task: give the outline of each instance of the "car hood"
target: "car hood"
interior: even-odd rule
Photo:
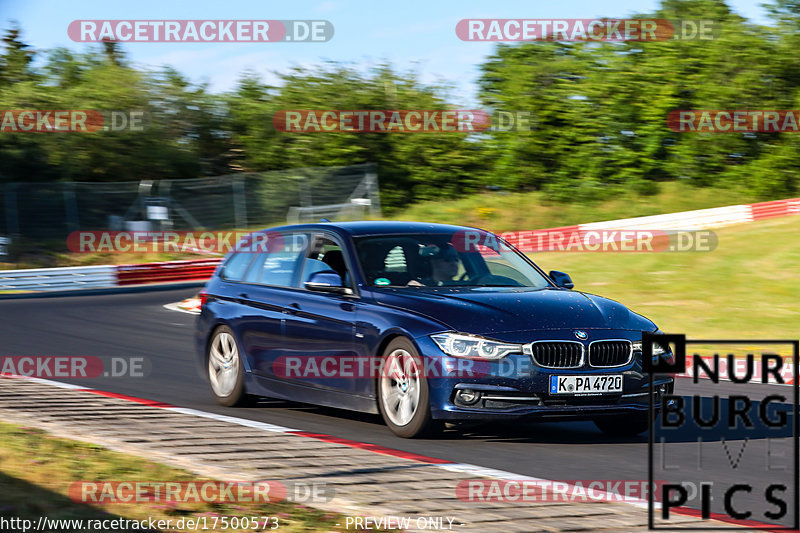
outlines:
[[[442,288],[434,290],[402,289],[388,289],[374,293],[378,303],[425,316],[443,324],[446,328],[460,332],[489,336],[505,332],[562,329],[606,329],[652,331],[656,329],[654,323],[613,300],[576,291],[557,289],[477,288]]]

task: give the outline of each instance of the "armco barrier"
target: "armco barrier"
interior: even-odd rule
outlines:
[[[0,290],[7,291],[47,291],[113,287],[117,285],[116,267],[104,265],[100,266],[14,270],[0,271]]]
[[[194,261],[180,261],[116,266],[112,265],[0,271],[0,291],[33,291],[38,292],[88,289],[111,288],[120,286],[151,283],[189,281],[200,281],[210,278],[221,259],[216,258]]]
[[[192,261],[180,261],[114,266],[100,266],[0,271],[0,291],[47,291],[113,287],[127,285],[164,282],[201,281],[209,278],[220,263],[220,258]],[[550,240],[558,233],[597,230],[659,230],[663,231],[680,230],[692,231],[713,228],[783,216],[800,215],[800,197],[759,203],[738,205],[585,224],[547,229],[533,230],[538,233],[551,232]]]

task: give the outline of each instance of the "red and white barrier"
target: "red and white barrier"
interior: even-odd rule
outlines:
[[[766,219],[800,214],[800,198],[795,198],[752,204],[746,204],[599,222],[545,229],[501,233],[505,240],[524,252],[570,251],[574,252],[589,251],[626,251],[630,252],[649,251],[673,251],[670,234],[677,232],[695,232]],[[697,244],[701,251],[713,250],[707,238],[701,243],[698,239]]]
[[[117,284],[121,286],[148,283],[205,280],[211,277],[222,259],[219,258],[191,261],[174,261],[155,263],[124,265],[118,266],[116,270]]]
[[[794,198],[751,204],[749,207],[751,208],[753,220],[760,220],[770,218],[787,216],[800,214],[800,198]]]
[[[33,269],[0,271],[0,291],[21,292],[39,292],[90,289],[99,289],[140,284],[194,281],[203,281],[209,278],[220,263],[220,258],[192,261],[175,261],[143,264]]]
[[[753,212],[750,205],[735,205],[723,207],[642,217],[585,224],[577,226],[581,231],[594,230],[621,230],[625,229],[634,230],[658,230],[662,231],[679,230],[693,231],[720,227],[754,221]]]

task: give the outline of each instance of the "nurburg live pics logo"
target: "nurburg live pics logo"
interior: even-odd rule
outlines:
[[[681,508],[681,514],[697,515],[701,520],[715,520],[741,524],[734,527],[719,527],[718,523],[703,527],[680,527],[691,530],[741,529],[742,524],[773,531],[800,530],[798,499],[800,492],[800,456],[798,404],[798,356],[800,341],[793,340],[686,340],[685,336],[643,333],[643,371],[652,376],[649,385],[648,484],[654,486],[654,460],[656,403],[660,411],[660,451],[659,496],[648,490],[648,527],[652,530],[671,530],[669,519]],[[703,476],[705,463],[729,465],[732,470],[717,479],[703,479],[690,497],[686,482],[664,480],[663,472],[683,470],[693,476]],[[737,468],[752,458],[745,453],[749,441],[752,445],[751,456],[766,445],[766,476],[762,472],[748,480],[745,472]],[[684,394],[654,389],[655,374],[687,374],[692,379],[676,379]],[[697,466],[685,469],[674,463],[676,457],[686,457],[686,443],[697,441]],[[763,399],[752,399],[744,387],[757,383],[769,388]],[[726,395],[687,394],[685,389],[694,385],[703,391],[711,387],[727,390]],[[778,442],[787,444],[790,438],[793,453],[776,454],[771,449],[771,433]],[[667,442],[683,445],[683,455],[675,454],[670,465],[665,461]],[[718,438],[722,457],[703,451],[703,443],[708,444]],[[657,528],[655,522],[655,500],[661,501],[661,516]],[[779,471],[792,474],[793,485],[778,479]],[[792,367],[791,389],[774,385],[788,385],[786,367]],[[770,465],[776,457],[784,458],[790,465]],[[694,345],[693,353],[687,367],[687,345]],[[791,351],[791,361],[778,353],[782,346],[787,354]],[[792,526],[765,524],[764,520],[786,524],[791,519]],[[727,442],[724,437],[742,441],[741,446]],[[714,352],[711,356],[699,355],[701,351]],[[738,358],[730,352],[744,350]],[[793,400],[787,399],[789,389],[793,392]],[[765,348],[760,354],[753,346]],[[728,346],[726,355],[721,346]]]

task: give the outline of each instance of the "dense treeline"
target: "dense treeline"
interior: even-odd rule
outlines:
[[[340,64],[324,64],[312,70],[297,68],[281,74],[281,82],[271,87],[252,74],[244,73],[233,92],[212,95],[206,86],[193,84],[174,69],[139,71],[129,64],[123,48],[111,43],[79,53],[64,49],[33,53],[19,28],[6,29],[0,63],[0,109],[144,109],[152,119],[144,132],[74,134],[0,133],[0,181],[110,181],[192,177],[308,166],[346,165],[370,161],[378,163],[384,206],[395,207],[419,200],[453,196],[497,185],[512,190],[541,189],[555,198],[586,200],[610,195],[624,188],[651,194],[662,180],[686,180],[699,186],[724,185],[743,187],[765,198],[791,194],[798,190],[800,133],[675,133],[667,127],[665,116],[673,109],[800,109],[800,0],[777,0],[770,4],[771,26],[757,26],[735,14],[720,0],[664,0],[659,12],[641,15],[651,18],[714,20],[722,30],[715,40],[612,43],[540,42],[499,46],[482,67],[478,95],[484,110],[528,110],[533,118],[529,130],[475,134],[284,133],[274,130],[272,116],[283,109],[446,109],[453,106],[447,87],[422,84],[414,75],[384,65],[365,72]]]

